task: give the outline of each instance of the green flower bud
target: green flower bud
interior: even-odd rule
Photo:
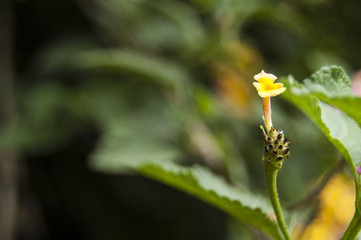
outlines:
[[[277,130],[272,127],[270,129],[268,133],[264,130],[263,126],[261,126],[262,134],[264,140],[266,144],[264,153],[263,160],[268,162],[268,163],[273,165],[275,168],[280,169],[282,166],[285,159],[290,157],[290,152],[289,150],[290,142],[287,141],[287,137],[286,139],[282,130]]]

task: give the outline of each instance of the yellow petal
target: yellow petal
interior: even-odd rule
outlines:
[[[263,98],[269,97],[273,97],[278,95],[284,92],[287,89],[284,87],[277,89],[269,91],[270,90],[266,91],[261,91],[263,90],[258,91],[259,96]]]
[[[255,86],[257,90],[261,89],[262,85],[261,84],[257,82],[253,82],[254,87]]]
[[[277,78],[275,75],[266,73],[262,70],[259,74],[255,75],[254,78],[258,82],[253,82],[253,84],[258,92],[259,96],[263,98],[276,96],[282,93],[286,90],[282,83],[274,83],[274,82]]]
[[[263,69],[259,74],[255,75],[254,78],[257,82],[258,81],[262,79],[268,79],[272,80],[273,83],[277,78],[275,75],[266,73],[266,71],[265,73]]]
[[[275,88],[282,88],[283,87],[283,83],[275,83],[273,84],[277,87]]]

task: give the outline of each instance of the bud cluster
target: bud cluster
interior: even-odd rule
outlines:
[[[262,129],[261,127],[262,131],[263,138],[266,144],[265,148],[264,157],[264,161],[266,161],[270,163],[279,169],[283,166],[282,165],[283,160],[290,157],[290,153],[289,150],[290,142],[287,141],[282,130],[277,130],[272,127],[271,128],[267,134],[263,128]]]

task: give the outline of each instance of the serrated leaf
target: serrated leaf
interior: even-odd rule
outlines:
[[[351,83],[349,78],[341,67],[335,66],[329,67],[324,67],[311,76],[311,78],[304,81],[304,85],[305,87],[302,93],[307,95],[311,93],[318,98],[325,102],[334,106],[338,108],[344,112],[349,116],[361,127],[361,111],[359,110],[361,105],[361,98],[354,96],[351,89]],[[296,94],[301,94],[301,92],[297,90],[294,90]]]
[[[345,81],[342,75],[335,74],[333,71],[337,70],[333,68],[329,69],[329,74],[335,77],[332,79],[322,79],[327,73],[326,68],[321,71],[323,76],[316,74],[312,82],[305,83],[305,85],[299,83],[291,77],[284,81],[285,85],[288,89],[282,96],[289,101],[302,110],[306,115],[312,119],[330,141],[341,153],[345,158],[350,166],[355,177],[357,186],[357,200],[360,200],[360,185],[356,171],[357,166],[361,165],[361,130],[354,120],[346,114],[338,109],[323,102],[317,98],[318,94],[314,94],[313,91],[319,93],[322,88],[324,98],[327,98],[327,102],[331,102],[332,98],[325,95],[333,96],[331,95],[337,91],[336,85],[342,86],[339,93],[339,96],[349,96]],[[336,78],[341,76],[341,80]],[[331,83],[328,81],[336,81]]]
[[[275,239],[283,239],[275,222],[271,221],[267,214],[273,211],[267,200],[261,196],[257,196],[247,191],[241,191],[230,186],[224,180],[202,167],[198,166],[188,167],[184,167],[168,161],[154,161],[140,160],[131,162],[117,161],[114,155],[110,158],[104,157],[100,154],[95,154],[92,159],[91,164],[95,169],[109,173],[117,173],[126,170],[132,170],[145,176],[181,190],[202,200],[222,210],[232,216],[263,231]]]
[[[333,66],[329,67],[324,67],[312,75],[310,79],[305,79],[304,84],[309,91],[313,93],[321,93],[329,98],[342,97],[352,96],[351,85],[350,81],[348,77],[342,68],[337,66]]]

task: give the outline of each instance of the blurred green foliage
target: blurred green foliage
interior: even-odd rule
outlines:
[[[3,148],[17,149],[24,157],[35,196],[41,203],[39,210],[45,223],[44,236],[53,239],[69,239],[64,236],[55,237],[59,231],[82,228],[87,234],[81,235],[76,239],[144,239],[143,235],[130,230],[121,233],[114,230],[106,237],[102,224],[89,222],[86,226],[79,227],[73,223],[68,228],[53,219],[65,218],[80,222],[91,214],[80,214],[76,217],[53,212],[53,208],[70,210],[82,204],[92,206],[93,202],[87,203],[86,197],[75,205],[76,189],[67,191],[67,184],[78,180],[77,188],[92,189],[92,181],[100,181],[107,188],[110,199],[121,190],[111,188],[118,180],[99,180],[99,173],[92,173],[78,166],[98,148],[105,152],[111,160],[132,163],[145,160],[171,161],[187,166],[196,164],[206,166],[229,183],[243,190],[264,194],[265,189],[261,156],[263,151],[259,128],[262,121],[261,101],[252,88],[252,76],[262,69],[280,75],[292,74],[298,79],[303,79],[323,65],[338,64],[351,73],[360,68],[360,1],[306,0],[301,1],[241,0],[158,0],[154,1],[136,0],[46,1],[34,0],[15,2],[16,34],[16,93],[19,109],[19,119],[2,128],[0,144]],[[306,116],[282,99],[274,99],[273,104],[273,116],[275,125],[284,129],[292,143],[292,157],[285,165],[279,176],[280,195],[285,205],[289,205],[304,196],[314,183],[341,155]],[[168,236],[180,236],[170,238],[165,235],[151,235],[153,228],[163,228],[153,211],[147,239],[228,239],[235,234],[246,239],[258,239],[261,233],[242,224],[231,224],[230,232],[220,223],[227,224],[222,216],[218,220],[202,219],[212,230],[203,230],[198,234],[186,224],[168,229]],[[128,180],[130,190],[122,190],[129,205],[129,213],[109,211],[113,215],[104,217],[115,218],[119,222],[126,221],[126,216],[138,216],[136,208],[145,209],[152,194],[145,180],[134,181],[124,177],[119,184],[125,187]],[[155,198],[162,203],[161,211],[168,211],[173,202]],[[136,217],[129,229],[136,229],[147,224],[138,224]],[[190,201],[182,207],[193,210],[196,203]],[[168,196],[171,200],[180,193],[170,192]],[[321,92],[319,97],[323,100],[330,96]],[[335,98],[329,103],[341,107]],[[96,204],[106,204],[108,200],[99,200]],[[62,181],[68,173],[72,180]],[[54,195],[51,201],[47,195],[49,191]],[[163,197],[164,188],[157,192]],[[138,192],[145,192],[139,200]],[[187,218],[188,210],[180,218]],[[71,169],[82,170],[73,174]],[[100,166],[90,164],[94,169]],[[56,223],[63,227],[55,228]],[[110,229],[118,227],[115,223]]]

